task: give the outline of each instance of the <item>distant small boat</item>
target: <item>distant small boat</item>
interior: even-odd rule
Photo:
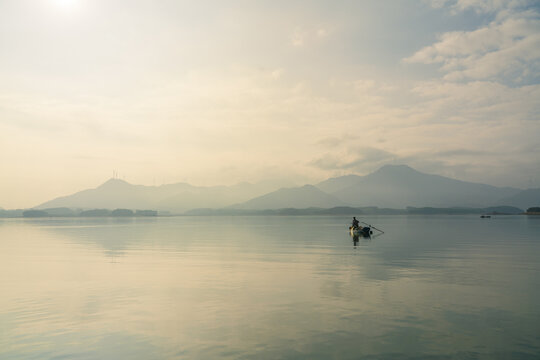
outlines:
[[[491,216],[489,215],[481,215],[481,218],[491,218]]]

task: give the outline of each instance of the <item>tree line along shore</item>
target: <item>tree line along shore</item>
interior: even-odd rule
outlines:
[[[491,215],[540,215],[540,207],[532,207],[524,211],[518,208],[509,206],[499,206],[486,208],[466,208],[454,207],[446,208],[424,207],[408,207],[404,209],[398,209],[371,207],[344,207],[322,208],[290,208],[258,210],[226,208],[218,209],[204,208],[191,210],[177,214],[166,211],[150,210],[136,210],[121,208],[113,209],[78,209],[64,208],[0,210],[0,218],[35,218],[58,217],[149,217],[179,215],[190,216],[241,216],[245,215],[272,216],[331,215],[458,215],[476,214]]]
[[[65,208],[52,208],[50,209],[28,209],[6,210],[0,210],[0,217],[10,217],[14,218],[18,217],[29,218],[60,217],[139,217],[158,216],[158,211],[152,210],[135,210],[119,208],[113,210],[105,209],[90,209],[86,210]]]

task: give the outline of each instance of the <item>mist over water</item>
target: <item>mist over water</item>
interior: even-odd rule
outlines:
[[[466,359],[537,359],[540,353],[540,311],[537,305],[540,292],[540,218],[520,216],[495,217],[481,220],[478,216],[382,216],[363,219],[386,231],[383,235],[354,242],[347,232],[349,217],[195,217],[100,219],[0,219],[0,359],[205,359],[218,358],[243,359]]]

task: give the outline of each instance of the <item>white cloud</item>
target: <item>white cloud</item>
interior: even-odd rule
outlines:
[[[511,87],[495,82],[478,81],[466,83],[458,83],[435,81],[419,83],[413,90],[422,97],[421,105],[429,114],[429,122],[447,122],[449,118],[453,121],[468,122],[472,121],[484,123],[503,122],[513,120],[537,122],[536,116],[540,111],[540,85],[532,85],[520,87]]]
[[[534,5],[534,0],[428,0],[432,7],[439,8],[448,7],[455,14],[471,8],[478,13],[490,13],[497,12],[502,10],[522,8],[530,5]]]
[[[297,26],[292,33],[290,38],[290,42],[293,47],[303,47],[307,45],[315,44],[323,41],[329,37],[331,33],[330,28],[324,26],[318,27],[307,27]]]
[[[440,34],[436,42],[423,48],[404,60],[405,63],[437,64],[443,76],[418,83],[411,90],[420,97],[411,110],[424,124],[418,130],[418,138],[425,140],[425,147],[419,146],[405,158],[406,162],[437,172],[470,180],[485,181],[483,176],[499,180],[491,182],[498,185],[510,184],[526,186],[524,178],[540,177],[537,156],[532,155],[531,149],[538,149],[540,101],[540,17],[537,8],[532,1],[487,1],[467,0],[449,1],[440,0],[431,2],[432,7],[447,8],[454,17],[466,10],[473,10],[478,14],[490,14],[483,19],[492,19],[471,31],[453,31]],[[412,149],[412,145],[404,144],[407,148]]]
[[[538,80],[540,68],[540,19],[537,13],[529,11],[522,11],[505,16],[473,31],[458,31],[443,33],[435,44],[423,48],[403,61],[408,63],[441,64],[440,70],[445,73],[444,78],[450,81],[477,80],[496,80],[519,84]]]
[[[325,153],[321,157],[310,162],[309,165],[325,170],[341,171],[342,170],[350,172],[352,171],[356,172],[365,173],[378,167],[398,157],[394,154],[376,147],[358,146],[350,146],[350,147],[338,153],[332,152]]]

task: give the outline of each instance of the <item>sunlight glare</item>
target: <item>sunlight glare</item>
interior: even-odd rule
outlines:
[[[80,0],[51,0],[53,5],[58,9],[64,12],[71,12],[76,11],[80,4]]]

